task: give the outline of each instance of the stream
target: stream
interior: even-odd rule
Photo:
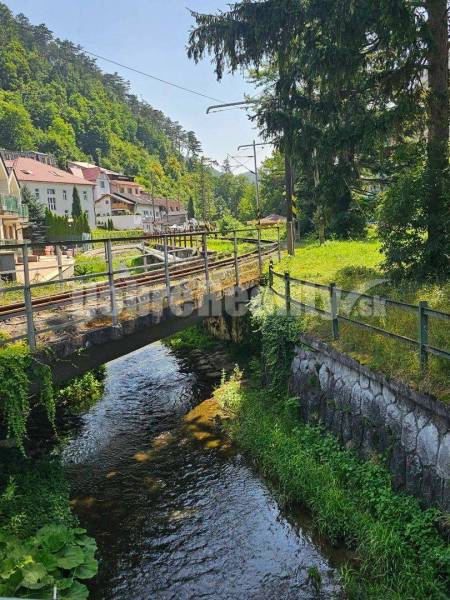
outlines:
[[[98,575],[90,587],[93,600],[275,599],[340,598],[333,554],[312,532],[304,515],[281,509],[270,488],[255,470],[201,415],[212,386],[198,376],[188,360],[177,357],[162,344],[156,343],[108,364],[105,390],[102,400],[85,415],[63,454],[64,467],[72,487],[73,507],[82,524],[97,541],[100,566]],[[191,410],[190,428],[183,427],[183,419]]]

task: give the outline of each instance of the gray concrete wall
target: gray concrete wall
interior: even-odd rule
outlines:
[[[299,397],[300,414],[303,420],[314,424],[323,423],[328,430],[334,433],[345,446],[353,448],[365,458],[377,454],[382,454],[391,473],[395,488],[413,494],[429,506],[437,506],[446,511],[450,511],[450,407],[434,398],[420,394],[397,382],[389,381],[350,358],[315,340],[305,336],[297,350],[292,366],[291,388]]]

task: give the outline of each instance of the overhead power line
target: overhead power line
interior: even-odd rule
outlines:
[[[222,100],[215,98],[201,92],[185,87],[158,77],[140,70],[118,62],[87,50],[83,48],[83,52],[98,59],[102,60],[144,76],[152,79],[159,82],[173,87],[178,89],[207,99],[219,102],[223,102]]]

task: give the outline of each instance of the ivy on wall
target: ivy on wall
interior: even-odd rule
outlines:
[[[6,428],[7,437],[14,438],[20,450],[24,453],[24,440],[26,436],[28,419],[31,409],[31,380],[38,380],[40,384],[40,402],[45,409],[50,422],[54,427],[56,410],[51,371],[48,365],[38,362],[23,343],[8,345],[0,351],[0,413]]]

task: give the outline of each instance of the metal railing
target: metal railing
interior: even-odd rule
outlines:
[[[80,319],[39,329],[35,323],[40,312],[88,300],[103,300],[109,305],[108,314],[113,327],[119,327],[119,311],[117,295],[121,290],[133,292],[152,284],[165,284],[165,297],[170,299],[172,282],[187,277],[192,274],[204,274],[207,293],[209,292],[211,271],[226,266],[234,269],[236,287],[241,283],[241,264],[249,259],[258,261],[259,275],[262,275],[264,257],[274,252],[281,256],[280,233],[278,229],[276,241],[262,239],[260,231],[255,239],[247,235],[257,230],[253,228],[229,232],[225,235],[218,231],[178,232],[145,236],[100,239],[31,244],[27,241],[8,245],[7,249],[16,248],[23,259],[19,267],[24,283],[1,284],[1,279],[6,273],[0,271],[0,296],[11,293],[20,295],[21,300],[8,303],[0,302],[0,323],[19,317],[25,320],[26,333],[19,333],[0,342],[0,346],[25,339],[32,350],[36,348],[38,335],[52,331],[57,331],[84,322]],[[103,270],[66,276],[68,262],[63,260],[63,253],[79,251],[84,248],[102,248]],[[56,273],[55,277],[42,281],[32,279],[31,260],[35,261],[32,251],[39,253],[53,248],[53,261],[49,267],[43,259],[36,268],[41,271],[51,269]],[[135,244],[139,249],[139,254],[133,257],[127,256],[130,266],[114,266],[114,249],[123,244]],[[213,238],[230,242],[231,247],[227,258],[220,257],[208,249],[208,240]],[[39,288],[44,288],[57,286],[57,291],[43,297],[33,297],[33,292]],[[155,251],[163,261],[156,264],[149,264],[149,255]],[[243,242],[253,244],[251,250],[239,253],[239,245]],[[181,248],[191,255],[186,258],[177,257]],[[133,263],[135,258],[141,259],[140,264]]]
[[[421,301],[416,305],[359,292],[346,290],[338,287],[333,282],[328,285],[316,283],[292,277],[289,272],[281,274],[274,271],[273,263],[271,260],[269,267],[268,286],[279,297],[284,299],[287,314],[291,314],[292,306],[297,306],[307,312],[313,313],[331,319],[331,332],[333,340],[339,339],[340,335],[339,323],[343,322],[367,331],[401,342],[417,349],[420,367],[423,372],[427,368],[429,355],[433,355],[443,359],[450,360],[450,354],[448,350],[430,345],[429,341],[430,319],[436,319],[450,323],[450,314],[437,310],[431,309],[426,301]],[[339,309],[339,294],[342,298],[343,294],[356,300],[361,299],[368,300],[372,305],[391,306],[416,315],[417,322],[418,340],[389,331],[383,328],[340,314]],[[298,300],[292,296],[292,284],[298,284],[326,292],[329,298],[329,310],[317,307]],[[274,288],[274,277],[284,281],[284,295]]]
[[[5,194],[0,193],[0,211],[10,214],[18,215],[23,218],[28,218],[29,213],[27,205],[23,205],[19,199],[13,196]]]

